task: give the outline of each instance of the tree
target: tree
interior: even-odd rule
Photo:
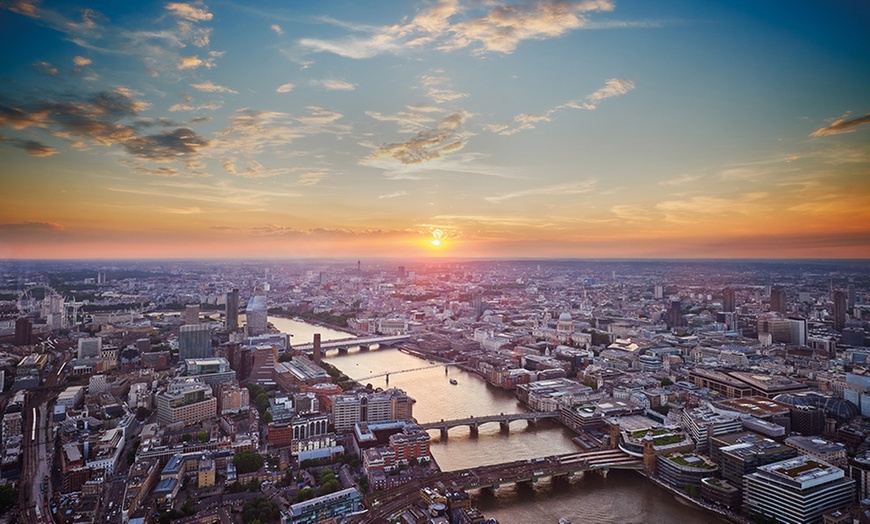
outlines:
[[[299,491],[297,495],[296,502],[301,502],[315,498],[316,494],[315,490],[310,487],[306,487]]]
[[[271,413],[272,412],[266,411],[262,416],[263,422],[264,424],[268,424],[272,422],[273,421],[273,417]]]
[[[18,495],[17,491],[12,484],[2,484],[0,487],[0,514],[4,513],[8,509],[18,503]]]
[[[264,458],[259,453],[252,451],[241,451],[235,455],[232,462],[239,474],[251,473],[257,471],[264,466]]]
[[[196,437],[199,442],[203,443],[208,442],[209,438],[208,434],[204,431],[201,431],[197,433]]]
[[[661,379],[661,386],[664,387],[670,386],[673,385],[673,381],[670,378],[666,377]]]

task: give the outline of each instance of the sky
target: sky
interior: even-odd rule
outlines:
[[[0,0],[0,258],[293,258],[297,257],[646,258],[870,258],[870,4],[861,1],[617,0],[241,1],[156,2]]]

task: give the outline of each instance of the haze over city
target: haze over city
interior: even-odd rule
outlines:
[[[3,1],[0,19],[4,59],[0,65],[0,258],[314,257],[421,256],[480,257],[870,257],[868,170],[870,91],[868,6],[859,2],[644,2],[617,0],[501,2],[443,0],[439,2],[65,2]]]

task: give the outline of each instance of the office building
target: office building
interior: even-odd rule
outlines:
[[[336,432],[351,431],[357,422],[382,422],[407,419],[412,417],[413,400],[403,391],[399,389],[391,389],[386,391],[374,393],[364,392],[358,392],[336,396],[333,400],[333,415]]]
[[[717,413],[706,407],[700,407],[693,409],[684,409],[682,413],[681,424],[683,428],[696,444],[696,450],[705,451],[709,448],[710,438],[720,435],[742,431],[742,423],[737,416],[724,415]]]
[[[359,511],[363,497],[355,488],[350,488],[326,495],[306,501],[290,505],[290,524],[314,524],[332,518],[339,522],[339,517]]]
[[[180,423],[187,425],[198,423],[216,416],[217,410],[217,399],[213,397],[211,387],[197,380],[191,379],[175,379],[161,392],[156,396],[158,420],[161,424],[169,424]]]
[[[744,511],[751,516],[756,515],[790,524],[819,523],[825,513],[847,507],[854,501],[855,480],[847,477],[842,469],[809,456],[804,455],[791,459],[759,467],[756,471],[744,477]]]
[[[796,435],[786,438],[784,443],[796,449],[800,454],[807,455],[835,466],[846,466],[848,459],[846,449],[843,444],[818,438]]]
[[[711,437],[710,455],[714,462],[720,466],[721,477],[742,488],[742,480],[744,476],[755,471],[759,467],[764,465],[783,461],[797,456],[798,452],[794,448],[750,432],[742,432]]]
[[[184,324],[199,324],[200,308],[200,304],[188,304],[185,306],[185,310],[182,314]]]
[[[230,368],[229,362],[226,358],[220,357],[217,358],[186,359],[185,362],[186,373],[189,377],[198,379],[206,384],[211,385],[236,382],[236,372]]]
[[[258,294],[251,297],[246,308],[246,331],[248,336],[256,336],[265,334],[268,330],[268,316],[266,295]]]
[[[226,294],[225,317],[225,326],[228,331],[234,331],[238,329],[239,297],[239,290],[236,287]]]
[[[77,359],[98,359],[102,348],[102,339],[98,337],[94,337],[92,338],[82,338],[78,340],[78,344]]]
[[[847,304],[847,297],[845,292],[839,290],[835,290],[833,296],[833,328],[838,331],[842,331],[845,327]]]
[[[736,304],[735,299],[735,292],[733,288],[729,287],[723,290],[722,312],[734,312]]]
[[[219,389],[218,398],[218,410],[221,415],[231,413],[236,413],[249,410],[250,398],[249,389],[240,387],[235,384],[222,384]]]
[[[785,314],[787,310],[787,295],[785,289],[778,287],[771,289],[770,302],[770,311]]]
[[[184,325],[180,327],[179,342],[179,360],[210,358],[212,356],[211,343],[211,333],[208,324],[196,324],[194,325]]]
[[[15,323],[15,329],[14,344],[18,346],[32,345],[33,341],[33,325],[29,318],[23,317],[19,317]]]

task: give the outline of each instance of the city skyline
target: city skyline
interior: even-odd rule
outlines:
[[[233,1],[116,3],[17,0],[0,3],[5,52],[0,93],[0,258],[171,258],[408,257],[569,258],[870,258],[870,66],[870,43],[863,34],[870,8],[857,3],[643,2],[616,0],[497,2],[447,0],[423,2],[242,3]]]

